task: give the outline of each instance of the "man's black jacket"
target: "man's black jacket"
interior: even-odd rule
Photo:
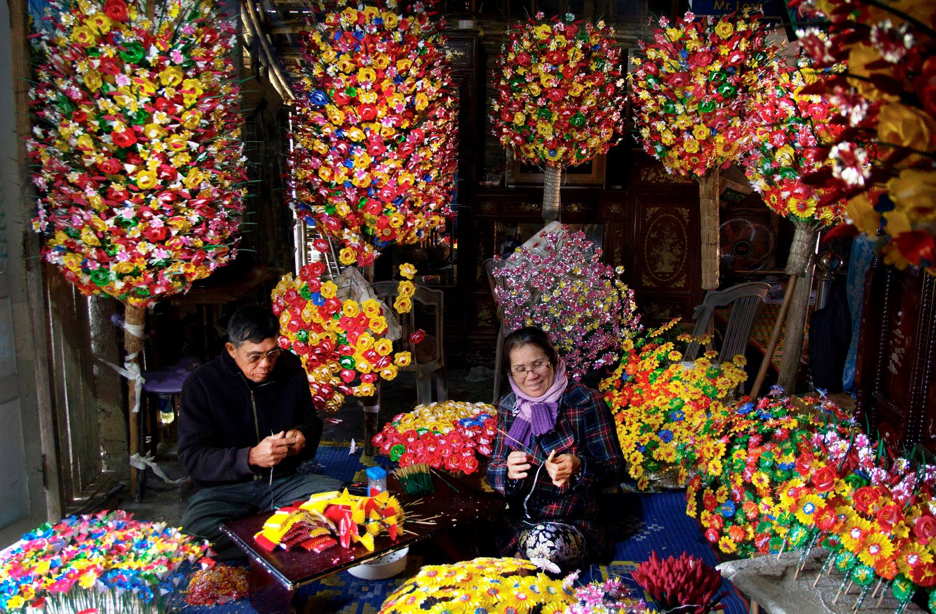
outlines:
[[[280,355],[269,377],[261,383],[254,383],[245,377],[227,351],[192,373],[184,383],[181,395],[181,406],[178,427],[179,436],[178,455],[183,468],[202,487],[251,481],[270,471],[248,465],[249,449],[271,434],[296,428],[305,436],[305,447],[299,454],[287,457],[276,466],[274,475],[293,473],[301,462],[314,457],[322,432],[322,421],[316,415],[306,374],[298,358],[287,351]]]

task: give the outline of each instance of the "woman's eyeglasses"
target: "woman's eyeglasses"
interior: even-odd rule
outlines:
[[[533,372],[544,374],[551,365],[548,359],[540,359],[527,366],[523,365],[519,365],[516,367],[511,368],[511,373],[517,378],[521,378]]]
[[[246,361],[250,364],[254,364],[258,363],[264,359],[267,359],[271,362],[275,361],[277,357],[281,354],[282,350],[283,349],[277,348],[264,353],[254,353],[246,355]]]

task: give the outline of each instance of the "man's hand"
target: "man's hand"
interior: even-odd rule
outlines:
[[[507,470],[507,476],[509,479],[518,480],[526,478],[528,474],[527,473],[531,466],[530,462],[531,458],[526,452],[520,451],[511,451],[506,460]]]
[[[301,452],[305,446],[305,436],[299,429],[291,429],[285,433],[285,440],[289,446],[287,455],[295,455]]]
[[[577,456],[570,454],[562,454],[554,459],[555,449],[550,454],[545,463],[546,469],[552,479],[553,484],[557,487],[563,487],[571,477],[578,473],[581,466],[581,461]]]
[[[265,468],[270,468],[275,466],[285,458],[289,452],[289,444],[282,431],[280,433],[272,435],[263,439],[257,446],[250,448],[248,460],[249,464],[256,467]]]

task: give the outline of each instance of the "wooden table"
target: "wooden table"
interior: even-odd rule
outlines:
[[[433,524],[404,523],[405,531],[394,542],[384,533],[376,538],[374,552],[369,552],[359,543],[346,550],[338,546],[317,554],[303,550],[289,551],[278,549],[271,553],[257,547],[253,538],[273,512],[266,512],[222,525],[222,530],[249,558],[249,588],[251,605],[260,613],[279,613],[293,612],[292,602],[299,588],[304,585],[431,537],[453,528],[459,523],[466,523],[505,510],[506,504],[502,497],[480,492],[454,477],[446,474],[445,478],[452,486],[447,485],[434,475],[435,493],[421,497],[418,505],[410,506],[417,498],[403,494],[396,494],[406,510],[424,517],[442,514]],[[400,493],[399,483],[390,475],[388,482],[391,492]]]

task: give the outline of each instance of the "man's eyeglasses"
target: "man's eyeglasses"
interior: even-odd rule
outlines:
[[[282,351],[279,347],[264,353],[251,353],[246,356],[246,361],[250,364],[254,364],[258,363],[264,359],[267,359],[271,362],[275,361]]]
[[[536,361],[527,366],[520,365],[511,369],[511,372],[515,378],[521,378],[533,372],[541,373],[545,373],[550,366],[549,360],[544,358]]]

